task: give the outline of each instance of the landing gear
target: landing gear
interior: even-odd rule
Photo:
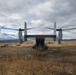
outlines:
[[[36,38],[36,43],[33,47],[34,49],[41,50],[48,49],[47,45],[45,43],[45,38]]]

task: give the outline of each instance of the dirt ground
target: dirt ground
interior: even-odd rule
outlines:
[[[27,42],[22,44],[16,43],[0,43],[0,75],[76,75],[76,41],[72,41],[68,42],[70,41],[66,42],[68,41],[62,43],[61,45],[58,45],[57,42],[49,41],[47,42],[48,48],[48,50],[44,50],[42,51],[34,49],[32,47],[34,43],[35,42],[29,42],[31,43]]]

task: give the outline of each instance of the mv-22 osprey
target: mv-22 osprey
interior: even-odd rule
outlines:
[[[27,40],[28,37],[32,37],[35,38],[35,46],[34,44],[33,48],[39,48],[43,49],[48,48],[45,41],[45,38],[49,37],[54,39],[54,41],[56,41],[56,37],[58,41],[58,44],[61,44],[62,38],[62,31],[75,30],[76,28],[74,28],[62,29],[63,28],[56,29],[56,21],[54,24],[54,28],[48,27],[45,28],[55,31],[54,32],[54,34],[52,35],[27,35],[27,30],[34,29],[32,28],[27,28],[27,25],[25,21],[24,29],[19,28],[21,29],[14,29],[1,26],[0,25],[0,30],[3,29],[11,30],[15,30],[19,32],[18,34],[19,36],[19,40],[20,44],[24,42],[23,41],[22,31],[24,31],[24,41],[28,41]],[[58,32],[58,37],[57,38],[56,32],[57,30]]]
[[[56,21],[54,24],[54,34],[52,35],[27,35],[27,30],[28,30],[32,28],[30,28],[28,29],[27,26],[26,22],[25,21],[25,27],[24,25],[25,28],[23,29],[19,29],[19,39],[21,44],[22,42],[22,31],[24,31],[24,40],[27,41],[27,38],[30,37],[31,39],[31,37],[35,38],[35,43],[33,47],[34,48],[38,49],[39,48],[43,49],[48,48],[45,41],[45,38],[50,37],[48,38],[53,38],[55,42],[56,40],[56,29],[57,31],[56,26]],[[57,30],[60,31],[62,30]]]

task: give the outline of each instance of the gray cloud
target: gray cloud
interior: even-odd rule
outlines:
[[[43,32],[47,33],[49,31],[49,34],[53,32],[54,31],[49,30],[47,30],[45,31],[44,27],[53,27],[53,24],[56,20],[57,24],[57,28],[67,28],[76,27],[76,12],[75,14],[76,10],[76,0],[0,0],[0,24],[1,24],[0,26],[3,26],[1,25],[14,28],[23,28],[24,26],[24,22],[26,21],[28,25],[28,29],[30,27],[38,27],[35,30],[41,31],[41,33],[45,33]],[[74,32],[76,32],[76,30],[70,32],[72,32],[72,33],[68,32],[64,32],[65,37],[67,33],[68,37],[69,36]],[[76,37],[75,35],[74,37]],[[72,37],[73,39],[73,36]]]

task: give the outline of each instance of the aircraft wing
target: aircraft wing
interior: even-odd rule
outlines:
[[[56,38],[56,35],[25,35],[25,37],[32,37],[39,38],[43,38],[47,37]]]

